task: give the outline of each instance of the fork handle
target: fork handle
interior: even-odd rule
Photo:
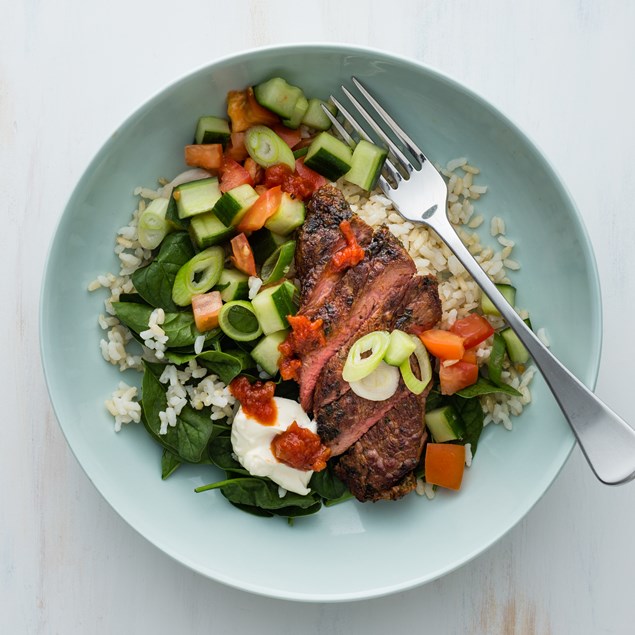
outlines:
[[[635,430],[601,401],[561,363],[525,324],[480,266],[461,240],[445,214],[435,214],[425,221],[449,247],[473,278],[494,304],[525,346],[544,377],[574,433],[587,460],[598,479],[606,484],[614,485],[623,484],[635,478]]]

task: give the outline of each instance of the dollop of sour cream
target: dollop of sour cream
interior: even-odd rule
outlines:
[[[284,489],[302,495],[308,494],[310,490],[307,486],[314,471],[298,470],[278,461],[271,451],[271,441],[279,434],[285,431],[295,421],[299,426],[317,433],[317,426],[296,401],[278,397],[273,397],[277,410],[277,419],[272,425],[264,425],[245,414],[241,405],[234,418],[231,433],[232,448],[240,464],[252,475],[267,477]]]

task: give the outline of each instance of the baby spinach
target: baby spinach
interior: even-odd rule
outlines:
[[[176,275],[180,268],[194,256],[194,250],[188,232],[177,232],[168,235],[164,240],[158,253],[151,263],[144,267],[139,269],[132,274],[132,281],[139,295],[148,303],[154,307],[162,307],[166,311],[177,312],[180,308],[172,301],[172,289]]]
[[[166,354],[166,358],[175,365],[184,364],[195,359],[200,366],[204,366],[220,378],[223,383],[228,384],[244,370],[243,365],[243,360],[238,358],[231,354],[213,350],[209,350],[198,354],[183,354],[173,353],[169,351]]]
[[[193,346],[197,336],[204,335],[207,342],[218,336],[218,331],[214,330],[202,334],[196,327],[192,313],[187,311],[172,313],[166,311],[164,323],[160,326],[168,337],[167,348],[181,348]],[[148,324],[153,308],[145,304],[125,302],[114,302],[113,307],[120,321],[137,334],[148,329]]]
[[[519,396],[522,394],[512,387],[506,384],[497,385],[482,377],[479,377],[478,381],[474,384],[463,389],[457,392],[456,395],[465,399],[469,399],[492,393],[502,393],[515,396]]]
[[[176,202],[173,193],[170,197],[167,210],[166,211],[166,218],[176,229],[184,230],[188,228],[189,222],[190,219],[179,219],[178,212]]]
[[[181,465],[181,461],[179,457],[172,452],[166,448],[164,448],[162,456],[161,464],[162,470],[162,479],[164,480],[168,478]]]
[[[504,338],[498,332],[494,334],[492,346],[488,363],[488,375],[490,380],[495,384],[499,386],[504,385],[501,378],[504,359],[505,359],[506,346]]]
[[[472,455],[476,453],[478,442],[483,429],[484,416],[480,400],[474,399],[456,398],[455,396],[451,401],[458,415],[463,422],[465,433],[463,439],[464,443],[470,443]]]
[[[346,486],[333,472],[330,464],[327,464],[327,468],[319,472],[314,472],[309,483],[310,489],[324,499],[329,500],[335,500],[339,499],[349,491]]]
[[[224,428],[216,427],[210,417],[210,409],[205,409],[198,411],[187,404],[177,417],[177,426],[169,426],[165,435],[159,435],[161,423],[159,416],[159,411],[165,411],[167,404],[165,388],[158,379],[164,366],[160,364],[150,364],[146,362],[142,386],[142,405],[144,416],[144,424],[152,436],[156,439],[166,448],[183,460],[194,463],[199,462],[212,437],[222,432]]]
[[[249,475],[249,472],[234,458],[230,435],[220,435],[211,442],[208,447],[208,456],[213,464],[227,473],[234,473],[244,475]]]

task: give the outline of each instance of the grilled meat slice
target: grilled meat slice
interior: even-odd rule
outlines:
[[[309,353],[302,360],[300,388],[300,401],[306,412],[312,409],[314,389],[323,367],[334,354],[351,339],[355,336],[366,320],[385,310],[386,304],[397,300],[415,271],[414,264],[397,239],[385,228],[381,228],[375,232],[371,242],[367,248],[365,258],[357,265],[348,269],[333,289],[324,303],[319,306],[301,307],[299,313],[305,315],[311,320],[322,319],[326,342],[324,346]]]
[[[361,501],[375,501],[383,499],[395,500],[407,494],[415,488],[416,481],[413,472],[419,462],[426,436],[423,420],[425,397],[408,393],[353,445],[347,453],[340,458],[335,468],[335,472],[340,479],[347,484],[354,496]]]
[[[342,221],[350,221],[352,230],[360,246],[365,247],[372,241],[373,229],[352,212],[343,195],[339,190],[331,186],[324,186],[313,195],[308,203],[306,220],[299,231],[295,256],[295,263],[297,274],[301,282],[301,307],[318,306],[325,300],[344,273],[327,270],[327,266],[334,254],[345,246],[346,242],[339,227]]]
[[[375,312],[352,338],[335,354],[326,363],[316,384],[313,398],[314,410],[318,410],[335,400],[350,389],[349,384],[342,380],[342,372],[350,349],[354,342],[362,336],[375,330],[388,330],[399,329],[413,334],[422,332],[433,327],[441,317],[441,305],[438,293],[438,282],[432,277],[413,276],[404,287],[391,289],[387,294],[382,309]]]

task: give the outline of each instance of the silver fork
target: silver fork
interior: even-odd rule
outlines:
[[[410,137],[356,78],[352,76],[352,81],[369,104],[369,110],[343,85],[342,90],[362,119],[387,147],[389,154],[377,184],[404,218],[415,223],[423,223],[434,230],[453,252],[483,291],[491,300],[528,350],[551,390],[574,433],[590,466],[599,480],[606,484],[616,485],[625,483],[635,478],[635,431],[599,399],[565,367],[552,354],[526,325],[502,295],[465,246],[454,229],[447,216],[447,186],[442,176]],[[348,122],[359,138],[374,141],[338,99],[331,96],[331,100],[344,120]],[[322,107],[334,126],[352,148],[356,142],[329,109]],[[377,122],[377,117],[392,134],[388,135]]]

